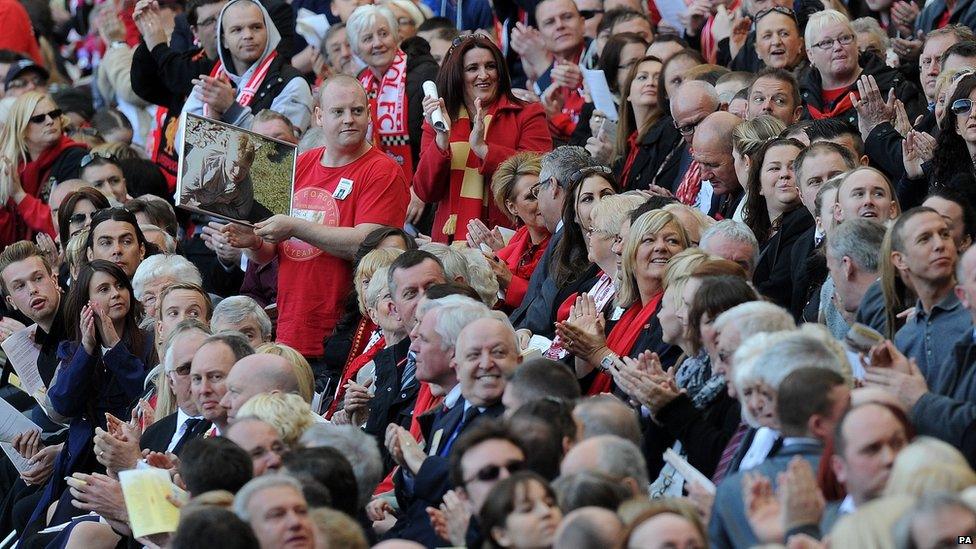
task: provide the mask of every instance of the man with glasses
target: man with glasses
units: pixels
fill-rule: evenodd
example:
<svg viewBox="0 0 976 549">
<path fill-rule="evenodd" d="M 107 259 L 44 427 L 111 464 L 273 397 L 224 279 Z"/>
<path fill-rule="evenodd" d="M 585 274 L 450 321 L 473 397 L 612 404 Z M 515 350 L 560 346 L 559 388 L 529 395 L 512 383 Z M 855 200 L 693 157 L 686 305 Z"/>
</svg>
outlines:
<svg viewBox="0 0 976 549">
<path fill-rule="evenodd" d="M 114 205 L 121 205 L 129 198 L 125 176 L 118 161 L 111 155 L 103 153 L 92 152 L 85 155 L 82 159 L 80 165 L 80 178 L 99 191 Z"/>
<path fill-rule="evenodd" d="M 42 67 L 29 60 L 21 60 L 11 65 L 5 77 L 5 97 L 10 97 L 15 98 L 20 96 L 29 91 L 44 91 L 47 85 L 49 77 L 48 71 Z"/>
<path fill-rule="evenodd" d="M 914 84 L 904 79 L 897 70 L 887 67 L 883 60 L 869 54 L 860 59 L 856 33 L 847 17 L 838 11 L 829 9 L 812 14 L 805 29 L 806 52 L 812 66 L 802 85 L 801 95 L 806 106 L 809 117 L 816 120 L 828 118 L 841 118 L 856 127 L 858 123 L 858 105 L 876 109 L 882 107 L 877 102 L 879 96 L 868 91 L 876 86 L 881 98 L 887 99 L 890 90 L 894 90 L 895 95 L 904 105 L 910 121 L 925 112 L 925 97 Z M 867 75 L 874 79 L 863 79 Z"/>
<path fill-rule="evenodd" d="M 693 80 L 683 83 L 677 90 L 670 103 L 671 114 L 674 126 L 682 136 L 683 143 L 674 155 L 680 157 L 678 171 L 679 175 L 675 181 L 660 185 L 675 193 L 681 203 L 692 206 L 697 204 L 702 182 L 701 168 L 693 157 L 692 144 L 696 129 L 705 118 L 720 109 L 721 102 L 715 87 L 706 82 Z"/>
</svg>

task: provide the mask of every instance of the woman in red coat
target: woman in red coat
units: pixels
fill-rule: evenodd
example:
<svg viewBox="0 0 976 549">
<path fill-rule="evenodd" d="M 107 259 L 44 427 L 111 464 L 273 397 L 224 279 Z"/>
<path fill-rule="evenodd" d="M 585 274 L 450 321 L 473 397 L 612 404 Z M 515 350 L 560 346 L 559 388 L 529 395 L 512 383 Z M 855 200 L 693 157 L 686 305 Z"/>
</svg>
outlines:
<svg viewBox="0 0 976 549">
<path fill-rule="evenodd" d="M 537 204 L 535 188 L 538 184 L 541 166 L 539 153 L 523 152 L 513 156 L 499 165 L 492 180 L 491 189 L 495 204 L 503 212 L 519 227 L 506 244 L 497 225 L 491 232 L 480 219 L 473 219 L 468 223 L 467 240 L 470 247 L 488 246 L 495 254 L 488 256 L 488 261 L 494 272 L 504 296 L 501 307 L 512 311 L 521 304 L 528 287 L 528 280 L 542 256 L 549 241 L 550 235 Z"/>
<path fill-rule="evenodd" d="M 547 152 L 553 148 L 543 107 L 537 103 L 525 103 L 512 95 L 510 78 L 501 51 L 488 37 L 476 34 L 460 38 L 448 52 L 438 75 L 437 87 L 440 100 L 424 98 L 425 119 L 420 158 L 413 182 L 415 192 L 422 201 L 438 203 L 431 238 L 438 243 L 466 239 L 468 221 L 481 218 L 489 227 L 499 225 L 510 227 L 510 221 L 489 197 L 487 186 L 499 164 L 520 151 Z M 434 130 L 431 117 L 439 109 L 447 124 L 446 128 Z"/>
</svg>

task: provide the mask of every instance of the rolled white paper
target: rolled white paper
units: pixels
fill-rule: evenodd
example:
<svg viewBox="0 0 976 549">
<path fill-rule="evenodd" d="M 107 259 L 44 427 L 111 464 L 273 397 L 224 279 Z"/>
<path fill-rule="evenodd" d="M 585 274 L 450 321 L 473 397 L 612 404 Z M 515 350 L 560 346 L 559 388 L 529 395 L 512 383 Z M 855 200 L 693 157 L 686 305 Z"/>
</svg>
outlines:
<svg viewBox="0 0 976 549">
<path fill-rule="evenodd" d="M 448 124 L 441 109 L 438 109 L 432 113 L 431 118 L 432 124 L 435 129 L 442 132 L 446 132 L 450 129 Z M 428 80 L 423 83 L 422 87 L 426 97 L 429 97 L 435 99 L 439 99 L 439 97 L 436 85 L 433 81 Z"/>
</svg>

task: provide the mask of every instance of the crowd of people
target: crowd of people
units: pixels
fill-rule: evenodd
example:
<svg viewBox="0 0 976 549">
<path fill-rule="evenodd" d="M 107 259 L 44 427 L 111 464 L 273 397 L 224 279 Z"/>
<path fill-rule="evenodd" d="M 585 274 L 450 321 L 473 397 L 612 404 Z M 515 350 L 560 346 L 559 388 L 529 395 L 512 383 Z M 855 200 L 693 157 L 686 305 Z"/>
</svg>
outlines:
<svg viewBox="0 0 976 549">
<path fill-rule="evenodd" d="M 529 548 L 954 547 L 976 537 L 976 4 L 941 0 L 421 0 L 57 0 L 0 0 L 6 33 L 0 36 L 0 361 L 0 547 L 51 548 Z M 207 173 L 207 196 L 221 196 L 220 181 L 248 187 L 268 175 L 256 169 L 243 178 L 240 155 L 253 162 L 256 140 L 239 131 L 181 159 L 183 121 L 192 114 L 297 147 L 290 212 L 239 223 L 174 206 L 181 172 Z M 125 487 L 148 471 L 171 492 L 164 500 Z"/>
</svg>

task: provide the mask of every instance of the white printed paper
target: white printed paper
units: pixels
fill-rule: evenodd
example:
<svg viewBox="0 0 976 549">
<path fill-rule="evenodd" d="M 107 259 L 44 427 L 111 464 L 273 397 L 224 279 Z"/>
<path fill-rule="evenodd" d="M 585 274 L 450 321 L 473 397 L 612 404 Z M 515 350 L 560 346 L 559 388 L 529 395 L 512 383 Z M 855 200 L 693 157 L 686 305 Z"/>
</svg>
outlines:
<svg viewBox="0 0 976 549">
<path fill-rule="evenodd" d="M 23 391 L 32 396 L 44 392 L 46 388 L 38 370 L 37 363 L 40 353 L 40 348 L 33 339 L 37 326 L 36 324 L 12 334 L 0 345 L 18 377 Z"/>
<path fill-rule="evenodd" d="M 5 442 L 12 442 L 14 437 L 28 431 L 41 431 L 40 427 L 3 399 L 0 399 L 0 441 Z"/>
<path fill-rule="evenodd" d="M 585 86 L 593 102 L 595 109 L 602 112 L 612 121 L 618 121 L 618 116 L 617 107 L 612 93 L 609 88 L 604 72 L 601 70 L 590 70 L 584 69 L 582 72 Z"/>
<path fill-rule="evenodd" d="M 697 469 L 689 464 L 685 459 L 669 448 L 665 452 L 663 457 L 665 462 L 671 465 L 689 483 L 693 482 L 697 483 L 711 495 L 716 494 L 716 487 L 714 483 Z"/>
<path fill-rule="evenodd" d="M 13 445 L 7 442 L 0 442 L 0 447 L 11 463 L 12 463 L 19 473 L 23 473 L 29 470 L 31 467 L 29 460 L 21 455 L 14 449 Z"/>
</svg>

